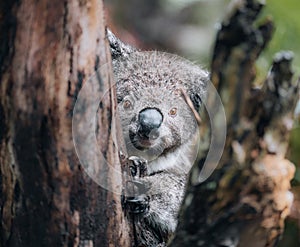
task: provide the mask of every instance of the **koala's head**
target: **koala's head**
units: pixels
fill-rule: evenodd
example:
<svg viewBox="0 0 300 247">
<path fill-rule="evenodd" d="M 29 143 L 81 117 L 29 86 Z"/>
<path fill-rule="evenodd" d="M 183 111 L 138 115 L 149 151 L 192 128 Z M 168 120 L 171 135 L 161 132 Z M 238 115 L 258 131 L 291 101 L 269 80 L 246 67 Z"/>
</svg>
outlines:
<svg viewBox="0 0 300 247">
<path fill-rule="evenodd" d="M 116 83 L 118 106 L 123 132 L 129 155 L 134 155 L 143 157 L 148 160 L 153 160 L 159 156 L 174 151 L 183 144 L 191 140 L 197 129 L 197 123 L 193 113 L 182 94 L 182 89 L 188 94 L 196 110 L 199 110 L 205 94 L 206 86 L 208 79 L 208 73 L 197 66 L 186 60 L 177 56 L 165 53 L 157 52 L 135 52 L 125 57 L 120 57 L 114 61 L 114 68 Z"/>
</svg>

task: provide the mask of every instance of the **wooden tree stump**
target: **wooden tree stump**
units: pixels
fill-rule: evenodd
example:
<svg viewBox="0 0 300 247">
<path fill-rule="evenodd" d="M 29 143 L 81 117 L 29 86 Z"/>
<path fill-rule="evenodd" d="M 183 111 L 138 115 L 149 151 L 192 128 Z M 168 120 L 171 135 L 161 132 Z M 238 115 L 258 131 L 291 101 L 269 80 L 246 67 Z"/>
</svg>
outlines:
<svg viewBox="0 0 300 247">
<path fill-rule="evenodd" d="M 275 246 L 283 230 L 284 220 L 289 212 L 293 199 L 290 189 L 290 181 L 293 177 L 295 169 L 292 163 L 284 158 L 287 150 L 289 135 L 293 122 L 293 110 L 298 97 L 298 83 L 293 83 L 291 66 L 292 56 L 291 52 L 283 52 L 276 55 L 269 74 L 262 88 L 254 88 L 252 84 L 255 77 L 255 61 L 271 37 L 273 26 L 272 22 L 267 20 L 259 26 L 254 23 L 263 6 L 259 1 L 251 0 L 243 1 L 234 1 L 229 14 L 218 32 L 212 62 L 211 79 L 219 92 L 225 109 L 227 121 L 227 138 L 224 152 L 217 169 L 212 176 L 202 183 L 196 182 L 206 157 L 200 157 L 199 162 L 194 165 L 180 215 L 180 221 L 174 239 L 169 246 L 227 246 L 258 247 Z M 213 118 L 218 119 L 217 115 Z"/>
</svg>

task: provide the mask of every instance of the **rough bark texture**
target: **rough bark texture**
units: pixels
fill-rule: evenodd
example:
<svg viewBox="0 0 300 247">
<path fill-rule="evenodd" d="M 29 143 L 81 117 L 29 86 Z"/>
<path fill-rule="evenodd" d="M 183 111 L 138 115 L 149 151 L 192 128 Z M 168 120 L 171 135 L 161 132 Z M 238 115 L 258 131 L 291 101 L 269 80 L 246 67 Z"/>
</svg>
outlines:
<svg viewBox="0 0 300 247">
<path fill-rule="evenodd" d="M 169 246 L 225 246 L 258 247 L 275 246 L 279 239 L 284 227 L 284 220 L 289 212 L 293 198 L 290 189 L 290 181 L 294 174 L 294 166 L 285 158 L 289 136 L 293 121 L 292 117 L 295 104 L 298 98 L 298 85 L 292 82 L 292 76 L 291 65 L 292 57 L 289 52 L 283 52 L 276 55 L 270 72 L 262 88 L 253 88 L 252 83 L 255 76 L 254 63 L 271 36 L 274 25 L 268 20 L 257 27 L 254 23 L 262 7 L 259 1 L 251 0 L 244 1 L 235 1 L 227 18 L 222 24 L 217 36 L 212 63 L 212 81 L 220 93 L 225 109 L 227 120 L 227 139 L 223 155 L 217 169 L 209 179 L 200 184 L 193 180 L 198 177 L 205 158 L 201 156 L 199 162 L 193 167 L 187 191 L 180 215 L 180 221 L 174 239 Z M 213 116 L 217 120 L 219 115 Z"/>
<path fill-rule="evenodd" d="M 102 5 L 101 1 L 93 0 L 79 1 L 43 0 L 39 1 L 23 0 L 19 1 L 1 1 L 0 6 L 0 163 L 0 246 L 130 246 L 131 238 L 128 225 L 122 214 L 120 196 L 102 189 L 85 174 L 77 158 L 72 140 L 72 120 L 73 108 L 80 88 L 99 66 L 106 63 L 110 64 L 110 56 L 105 34 Z M 112 90 L 99 106 L 98 133 L 98 141 L 104 156 L 110 164 L 115 165 L 115 169 L 120 170 L 114 120 L 115 101 Z M 110 65 L 102 72 L 98 90 L 94 93 L 103 94 L 112 86 Z M 122 177 L 114 176 L 108 183 L 113 184 Z"/>
</svg>

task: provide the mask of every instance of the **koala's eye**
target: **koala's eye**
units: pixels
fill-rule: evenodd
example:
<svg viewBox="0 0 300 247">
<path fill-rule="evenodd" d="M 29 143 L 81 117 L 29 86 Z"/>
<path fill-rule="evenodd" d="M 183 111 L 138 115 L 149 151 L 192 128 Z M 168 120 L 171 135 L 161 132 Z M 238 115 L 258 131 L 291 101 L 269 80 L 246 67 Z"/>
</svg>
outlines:
<svg viewBox="0 0 300 247">
<path fill-rule="evenodd" d="M 124 100 L 123 104 L 123 108 L 126 109 L 131 109 L 132 108 L 132 104 L 130 100 L 126 99 L 127 100 Z"/>
<path fill-rule="evenodd" d="M 177 114 L 177 109 L 178 108 L 174 107 L 169 111 L 169 115 L 172 117 L 175 117 Z"/>
</svg>

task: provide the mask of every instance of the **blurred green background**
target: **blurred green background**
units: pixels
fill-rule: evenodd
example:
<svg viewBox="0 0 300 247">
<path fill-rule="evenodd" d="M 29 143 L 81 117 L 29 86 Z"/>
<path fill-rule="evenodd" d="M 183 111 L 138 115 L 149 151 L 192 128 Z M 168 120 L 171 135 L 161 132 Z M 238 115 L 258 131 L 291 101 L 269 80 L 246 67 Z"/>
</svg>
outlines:
<svg viewBox="0 0 300 247">
<path fill-rule="evenodd" d="M 300 49 L 299 43 L 298 41 L 300 37 L 300 18 L 299 14 L 300 8 L 300 0 L 287 0 L 283 1 L 273 0 L 266 1 L 266 6 L 263 13 L 263 16 L 270 16 L 273 20 L 275 24 L 276 29 L 272 40 L 258 62 L 259 65 L 266 69 L 269 65 L 274 53 L 280 50 L 289 50 L 293 51 L 295 55 L 294 62 L 294 68 L 299 76 L 300 72 L 300 57 L 299 59 Z"/>
<path fill-rule="evenodd" d="M 144 0 L 106 0 L 105 5 L 107 12 L 108 26 L 124 41 L 142 49 L 156 49 L 179 54 L 209 69 L 210 59 L 217 30 L 220 26 L 220 23 L 228 11 L 229 0 L 154 0 L 148 1 Z M 283 50 L 291 50 L 294 54 L 294 59 L 295 83 L 300 74 L 300 0 L 287 0 L 283 1 L 275 0 L 267 0 L 264 8 L 258 23 L 266 18 L 271 18 L 275 25 L 275 30 L 273 38 L 258 60 L 256 66 L 258 83 L 262 82 L 266 75 L 272 63 L 272 59 L 277 52 Z M 295 205 L 292 216 L 288 219 L 284 236 L 279 245 L 282 247 L 300 247 L 300 241 L 300 140 L 300 103 L 298 113 L 292 133 L 290 149 L 288 155 L 297 167 L 296 175 L 293 181 L 293 190 L 295 197 Z"/>
</svg>

